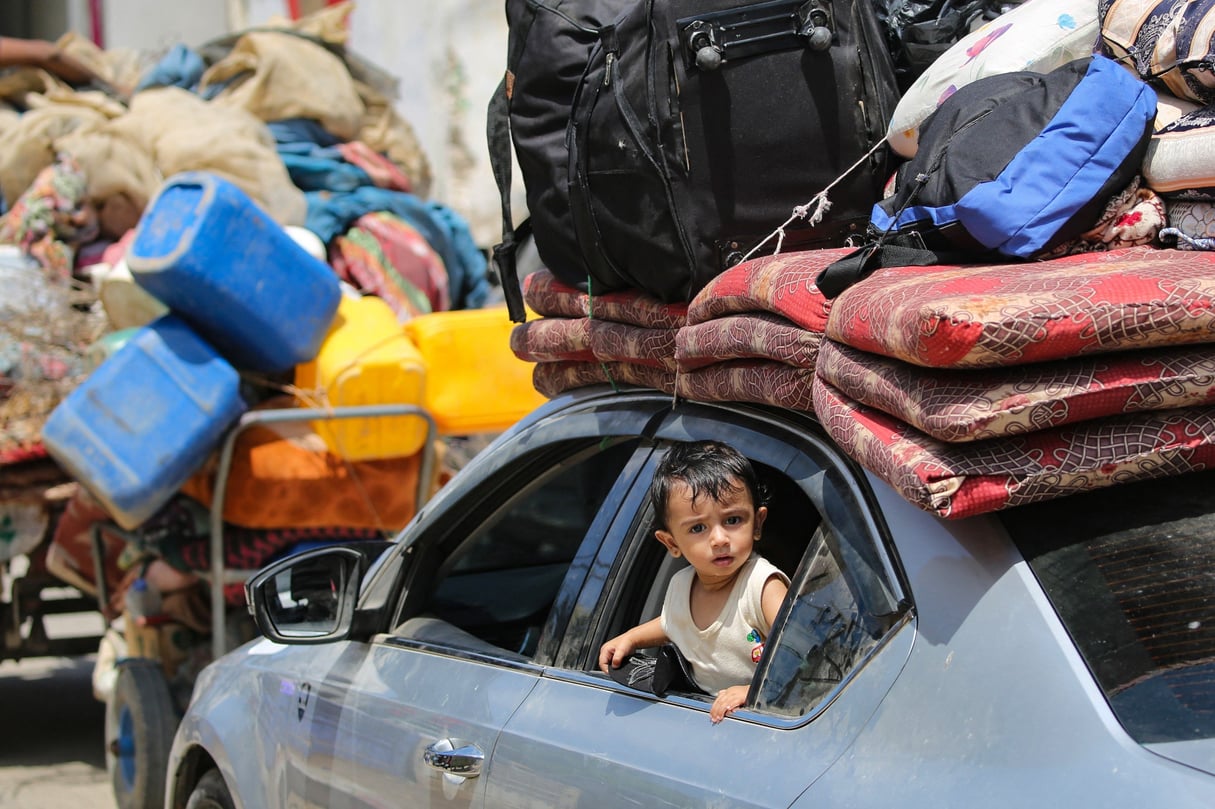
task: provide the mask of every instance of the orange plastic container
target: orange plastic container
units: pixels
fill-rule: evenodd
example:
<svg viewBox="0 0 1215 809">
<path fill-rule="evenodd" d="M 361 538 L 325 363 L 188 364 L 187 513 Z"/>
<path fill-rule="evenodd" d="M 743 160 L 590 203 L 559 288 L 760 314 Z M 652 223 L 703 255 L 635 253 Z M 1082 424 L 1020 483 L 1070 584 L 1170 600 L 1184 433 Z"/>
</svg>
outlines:
<svg viewBox="0 0 1215 809">
<path fill-rule="evenodd" d="M 388 304 L 374 296 L 357 297 L 343 294 L 336 317 L 314 360 L 295 366 L 295 384 L 300 390 L 297 399 L 306 406 L 343 406 L 389 404 L 422 404 L 427 381 L 427 368 L 422 356 L 405 332 Z M 426 424 L 422 418 L 409 416 L 317 420 L 311 424 L 334 454 L 352 461 L 370 460 L 411 456 L 422 448 L 426 436 Z"/>
<path fill-rule="evenodd" d="M 428 372 L 424 406 L 433 417 L 442 435 L 466 435 L 502 431 L 547 400 L 533 388 L 532 375 L 534 364 L 517 358 L 510 348 L 510 336 L 513 325 L 504 306 L 481 309 L 438 312 L 419 316 L 407 322 L 403 327 L 423 356 Z"/>
</svg>

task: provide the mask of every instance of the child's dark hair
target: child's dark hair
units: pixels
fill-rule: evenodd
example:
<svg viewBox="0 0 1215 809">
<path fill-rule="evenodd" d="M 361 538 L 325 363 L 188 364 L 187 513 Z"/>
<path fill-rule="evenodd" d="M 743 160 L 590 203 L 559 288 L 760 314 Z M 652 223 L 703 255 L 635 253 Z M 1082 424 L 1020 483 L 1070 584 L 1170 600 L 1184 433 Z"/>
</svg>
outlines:
<svg viewBox="0 0 1215 809">
<path fill-rule="evenodd" d="M 750 494 L 755 509 L 767 504 L 767 488 L 760 482 L 750 461 L 729 445 L 715 441 L 675 443 L 659 464 L 648 493 L 654 512 L 654 523 L 658 529 L 667 530 L 667 506 L 672 486 L 680 481 L 690 488 L 693 500 L 705 495 L 719 502 L 728 493 L 735 491 L 739 481 Z"/>
</svg>

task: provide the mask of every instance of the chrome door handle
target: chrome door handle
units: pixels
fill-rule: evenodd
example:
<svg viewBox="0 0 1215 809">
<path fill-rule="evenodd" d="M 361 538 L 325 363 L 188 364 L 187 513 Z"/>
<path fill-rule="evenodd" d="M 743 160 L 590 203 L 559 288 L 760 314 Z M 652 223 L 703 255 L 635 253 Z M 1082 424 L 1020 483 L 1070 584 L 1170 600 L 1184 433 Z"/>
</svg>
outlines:
<svg viewBox="0 0 1215 809">
<path fill-rule="evenodd" d="M 433 743 L 424 749 L 423 761 L 431 767 L 452 775 L 469 778 L 480 775 L 484 760 L 484 752 L 474 744 L 451 739 L 443 739 Z"/>
</svg>

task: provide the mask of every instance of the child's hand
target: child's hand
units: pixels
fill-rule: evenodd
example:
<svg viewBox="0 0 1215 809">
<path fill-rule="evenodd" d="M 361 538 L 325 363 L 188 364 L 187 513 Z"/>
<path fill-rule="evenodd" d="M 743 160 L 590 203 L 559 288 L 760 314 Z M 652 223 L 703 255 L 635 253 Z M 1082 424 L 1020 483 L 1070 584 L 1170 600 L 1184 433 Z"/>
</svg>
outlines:
<svg viewBox="0 0 1215 809">
<path fill-rule="evenodd" d="M 610 673 L 609 668 L 618 668 L 637 647 L 635 643 L 629 637 L 627 632 L 605 642 L 601 648 L 599 656 L 599 667 L 605 673 Z"/>
<path fill-rule="evenodd" d="M 710 715 L 711 721 L 715 724 L 719 722 L 727 715 L 744 704 L 749 690 L 749 685 L 741 685 L 720 690 L 711 708 Z"/>
</svg>

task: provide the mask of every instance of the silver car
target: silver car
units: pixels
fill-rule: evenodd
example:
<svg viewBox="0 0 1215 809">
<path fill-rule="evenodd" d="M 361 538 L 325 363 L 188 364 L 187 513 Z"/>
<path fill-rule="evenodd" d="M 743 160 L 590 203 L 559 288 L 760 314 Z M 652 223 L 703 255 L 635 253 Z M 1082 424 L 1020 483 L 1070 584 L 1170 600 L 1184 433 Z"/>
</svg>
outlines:
<svg viewBox="0 0 1215 809">
<path fill-rule="evenodd" d="M 657 392 L 598 389 L 556 399 L 497 439 L 439 493 L 393 543 L 313 550 L 269 566 L 247 588 L 263 636 L 210 665 L 200 677 L 170 754 L 166 803 L 172 807 L 578 807 L 1201 806 L 1215 806 L 1215 475 L 1205 472 L 1118 487 L 963 520 L 945 521 L 919 510 L 846 458 L 805 414 L 755 406 L 676 403 Z M 715 726 L 705 694 L 672 692 L 660 697 L 622 685 L 596 668 L 602 641 L 658 613 L 674 561 L 653 538 L 645 490 L 668 442 L 710 438 L 729 442 L 752 460 L 773 494 L 760 550 L 793 580 L 743 708 Z"/>
</svg>

